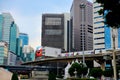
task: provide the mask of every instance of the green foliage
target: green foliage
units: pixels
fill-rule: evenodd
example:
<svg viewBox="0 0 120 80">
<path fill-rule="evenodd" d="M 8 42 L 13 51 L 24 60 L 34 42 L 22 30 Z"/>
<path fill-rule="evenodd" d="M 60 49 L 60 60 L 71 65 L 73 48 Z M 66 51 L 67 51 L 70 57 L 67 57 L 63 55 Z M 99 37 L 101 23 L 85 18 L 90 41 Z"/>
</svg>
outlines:
<svg viewBox="0 0 120 80">
<path fill-rule="evenodd" d="M 81 74 L 85 75 L 87 73 L 87 69 L 89 68 L 85 67 L 84 66 L 81 62 L 81 64 L 74 62 L 76 63 L 73 63 L 69 69 L 68 74 L 69 72 L 70 76 L 74 76 L 75 74 L 74 75 L 75 69 L 76 69 L 78 77 L 80 77 Z"/>
<path fill-rule="evenodd" d="M 113 69 L 107 69 L 103 71 L 103 75 L 106 77 L 112 77 L 113 75 Z"/>
<path fill-rule="evenodd" d="M 59 75 L 55 76 L 58 78 L 63 78 L 65 76 Z"/>
<path fill-rule="evenodd" d="M 11 80 L 19 80 L 18 77 L 17 73 L 13 73 Z"/>
<path fill-rule="evenodd" d="M 101 8 L 98 12 L 99 14 L 103 14 L 105 19 L 105 24 L 106 24 L 111 27 L 114 28 L 119 28 L 120 26 L 120 14 L 119 16 L 120 12 L 120 9 L 119 11 L 120 7 L 120 1 L 118 0 L 96 0 L 96 2 L 101 4 L 102 10 Z"/>
<path fill-rule="evenodd" d="M 68 73 L 71 75 L 69 76 L 74 76 L 75 74 L 74 73 L 75 69 L 72 67 L 70 67 Z"/>
<path fill-rule="evenodd" d="M 56 80 L 56 75 L 52 72 L 50 73 L 49 74 L 49 79 L 47 80 Z"/>
<path fill-rule="evenodd" d="M 82 74 L 84 75 L 88 74 L 87 73 L 88 68 L 87 67 L 83 67 L 81 70 Z"/>
<path fill-rule="evenodd" d="M 96 78 L 101 77 L 103 73 L 102 69 L 98 68 L 92 68 L 90 71 L 90 75 Z"/>
<path fill-rule="evenodd" d="M 75 75 L 74 72 L 76 68 L 77 74 L 77 75 L 81 75 L 81 69 L 80 71 L 81 67 L 80 64 L 79 64 L 75 62 L 76 63 L 73 63 L 69 69 L 69 71 L 68 71 L 70 75 L 70 76 L 74 76 Z"/>
</svg>

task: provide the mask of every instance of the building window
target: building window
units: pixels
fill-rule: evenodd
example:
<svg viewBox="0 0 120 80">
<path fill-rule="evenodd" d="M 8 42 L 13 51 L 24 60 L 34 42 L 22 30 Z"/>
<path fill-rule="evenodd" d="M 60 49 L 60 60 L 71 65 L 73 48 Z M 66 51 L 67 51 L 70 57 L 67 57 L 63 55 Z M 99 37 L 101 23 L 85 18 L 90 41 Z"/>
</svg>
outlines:
<svg viewBox="0 0 120 80">
<path fill-rule="evenodd" d="M 99 45 L 106 44 L 104 42 L 102 43 L 95 43 L 95 45 Z"/>
<path fill-rule="evenodd" d="M 55 30 L 51 29 L 53 30 L 47 29 L 45 31 L 45 35 L 61 35 L 62 34 L 62 30 Z"/>
<path fill-rule="evenodd" d="M 104 28 L 104 26 L 100 26 L 98 27 L 93 28 L 96 29 Z"/>
<path fill-rule="evenodd" d="M 98 22 L 94 22 L 94 24 L 97 24 L 105 22 L 103 21 L 96 21 Z"/>
<path fill-rule="evenodd" d="M 98 49 L 94 49 L 97 50 L 101 50 L 106 48 L 96 48 Z"/>
<path fill-rule="evenodd" d="M 103 34 L 105 32 L 95 32 L 97 33 L 93 33 L 96 34 Z"/>
<path fill-rule="evenodd" d="M 106 37 L 100 37 L 98 38 L 94 38 L 94 40 L 103 39 Z"/>
<path fill-rule="evenodd" d="M 103 16 L 98 16 L 94 17 L 94 19 L 101 18 L 103 18 Z"/>
<path fill-rule="evenodd" d="M 101 7 L 101 5 L 97 5 L 99 6 L 95 6 L 94 9 L 97 8 Z"/>
<path fill-rule="evenodd" d="M 93 13 L 95 14 L 99 13 L 97 12 L 97 11 Z"/>
<path fill-rule="evenodd" d="M 61 25 L 61 20 L 63 19 L 59 18 L 49 18 L 51 17 L 47 18 L 49 17 L 45 18 L 45 25 Z"/>
</svg>

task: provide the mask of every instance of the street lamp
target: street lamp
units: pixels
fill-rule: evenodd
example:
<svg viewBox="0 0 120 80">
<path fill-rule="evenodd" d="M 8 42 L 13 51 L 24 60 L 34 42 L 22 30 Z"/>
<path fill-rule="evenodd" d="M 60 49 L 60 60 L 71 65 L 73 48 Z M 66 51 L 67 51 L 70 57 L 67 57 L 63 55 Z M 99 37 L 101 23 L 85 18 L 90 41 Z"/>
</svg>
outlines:
<svg viewBox="0 0 120 80">
<path fill-rule="evenodd" d="M 117 29 L 112 29 L 112 33 L 113 45 L 113 50 L 109 50 L 107 50 L 111 52 L 112 51 L 113 61 L 113 66 L 114 76 L 114 80 L 117 80 L 117 76 L 116 67 L 116 51 L 117 53 L 115 42 L 116 42 L 115 39 L 117 35 L 116 31 L 117 33 Z M 119 51 L 119 50 L 118 49 L 118 51 Z"/>
<path fill-rule="evenodd" d="M 116 33 L 115 35 L 116 31 L 115 29 L 112 29 L 112 33 L 113 43 L 113 66 L 114 76 L 114 80 L 117 80 L 116 67 L 116 58 L 115 45 L 115 39 Z"/>
<path fill-rule="evenodd" d="M 84 30 L 84 22 L 85 18 L 84 20 L 85 12 L 84 14 L 85 10 L 85 6 L 87 6 L 83 3 L 80 4 L 81 14 L 81 20 L 82 32 L 82 44 L 83 56 L 83 63 L 86 67 L 85 61 L 84 50 L 84 35 L 85 37 Z"/>
</svg>

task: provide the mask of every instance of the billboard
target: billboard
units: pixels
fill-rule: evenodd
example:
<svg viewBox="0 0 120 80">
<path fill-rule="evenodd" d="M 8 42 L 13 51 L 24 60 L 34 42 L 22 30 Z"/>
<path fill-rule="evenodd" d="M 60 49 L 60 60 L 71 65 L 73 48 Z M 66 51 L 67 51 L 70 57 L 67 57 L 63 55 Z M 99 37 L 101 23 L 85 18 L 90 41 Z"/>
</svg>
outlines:
<svg viewBox="0 0 120 80">
<path fill-rule="evenodd" d="M 42 55 L 42 47 L 38 47 L 35 53 L 35 58 L 43 56 Z"/>
</svg>

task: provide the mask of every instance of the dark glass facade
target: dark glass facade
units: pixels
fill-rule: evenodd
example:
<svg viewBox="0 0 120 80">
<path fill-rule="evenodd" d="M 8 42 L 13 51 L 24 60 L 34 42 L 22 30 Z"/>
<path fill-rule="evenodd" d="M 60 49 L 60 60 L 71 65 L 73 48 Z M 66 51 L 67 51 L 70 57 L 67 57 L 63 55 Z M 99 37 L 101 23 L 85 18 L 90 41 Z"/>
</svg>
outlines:
<svg viewBox="0 0 120 80">
<path fill-rule="evenodd" d="M 64 15 L 62 14 L 43 14 L 42 17 L 42 46 L 45 46 L 59 48 L 64 49 Z"/>
</svg>

